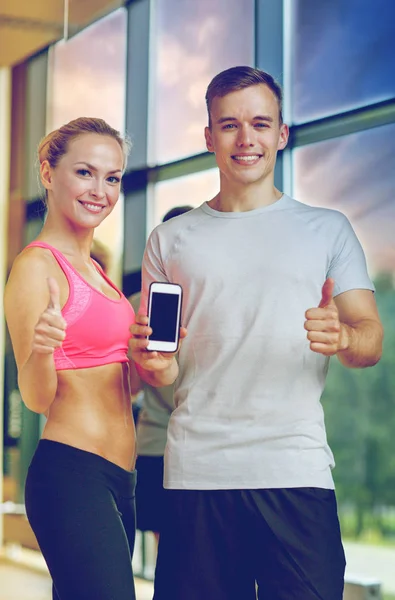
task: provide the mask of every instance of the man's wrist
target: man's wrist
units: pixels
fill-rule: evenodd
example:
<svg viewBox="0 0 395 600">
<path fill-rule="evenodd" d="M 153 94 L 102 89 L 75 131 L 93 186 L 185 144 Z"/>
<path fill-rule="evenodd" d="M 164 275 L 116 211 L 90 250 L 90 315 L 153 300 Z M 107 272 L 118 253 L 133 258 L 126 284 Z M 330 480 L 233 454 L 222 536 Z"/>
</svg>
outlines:
<svg viewBox="0 0 395 600">
<path fill-rule="evenodd" d="M 158 367 L 152 368 L 147 368 L 143 366 L 135 361 L 137 371 L 141 379 L 150 385 L 157 387 L 167 386 L 172 384 L 178 375 L 178 364 L 174 356 L 170 360 L 168 365 L 163 365 L 163 367 L 158 369 Z"/>
<path fill-rule="evenodd" d="M 340 323 L 340 335 L 338 352 L 343 352 L 348 350 L 350 346 L 351 336 L 351 328 L 347 325 L 343 323 Z"/>
</svg>

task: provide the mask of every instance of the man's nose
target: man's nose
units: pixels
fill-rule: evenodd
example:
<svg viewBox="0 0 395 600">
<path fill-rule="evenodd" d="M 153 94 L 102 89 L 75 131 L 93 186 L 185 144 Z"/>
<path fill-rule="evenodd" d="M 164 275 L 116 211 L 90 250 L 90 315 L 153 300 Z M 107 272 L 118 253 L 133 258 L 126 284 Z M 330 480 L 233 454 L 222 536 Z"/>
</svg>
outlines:
<svg viewBox="0 0 395 600">
<path fill-rule="evenodd" d="M 250 146 L 254 145 L 254 132 L 248 127 L 243 127 L 238 130 L 240 131 L 239 132 L 237 142 L 239 146 Z"/>
</svg>

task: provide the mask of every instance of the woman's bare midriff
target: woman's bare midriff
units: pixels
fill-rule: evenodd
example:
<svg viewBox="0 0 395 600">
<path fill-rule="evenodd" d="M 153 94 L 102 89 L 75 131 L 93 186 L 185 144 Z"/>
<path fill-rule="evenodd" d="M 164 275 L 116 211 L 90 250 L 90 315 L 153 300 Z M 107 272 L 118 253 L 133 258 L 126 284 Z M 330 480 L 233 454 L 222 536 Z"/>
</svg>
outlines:
<svg viewBox="0 0 395 600">
<path fill-rule="evenodd" d="M 134 469 L 136 455 L 135 446 L 135 430 L 132 412 L 129 379 L 129 363 L 116 363 L 92 368 L 58 371 L 58 388 L 56 397 L 47 414 L 47 422 L 43 431 L 42 438 L 64 443 L 89 452 L 95 453 L 127 470 Z"/>
</svg>

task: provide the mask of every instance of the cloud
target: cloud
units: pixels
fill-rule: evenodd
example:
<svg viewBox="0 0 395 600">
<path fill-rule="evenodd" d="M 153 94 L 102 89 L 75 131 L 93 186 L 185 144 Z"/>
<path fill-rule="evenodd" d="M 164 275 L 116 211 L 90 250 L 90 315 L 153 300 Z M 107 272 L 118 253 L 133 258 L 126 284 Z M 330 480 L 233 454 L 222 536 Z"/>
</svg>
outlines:
<svg viewBox="0 0 395 600">
<path fill-rule="evenodd" d="M 60 42 L 52 48 L 49 102 L 48 129 L 54 129 L 79 116 L 91 116 L 103 118 L 116 129 L 123 130 L 124 124 L 126 73 L 126 12 L 122 9 L 94 24 L 66 42 Z"/>
<path fill-rule="evenodd" d="M 315 144 L 294 150 L 294 196 L 308 204 L 340 210 L 349 218 L 366 252 L 369 265 L 372 271 L 395 269 L 395 248 L 393 230 L 395 218 L 395 205 L 393 201 L 394 176 L 393 163 L 395 125 L 389 125 Z"/>
<path fill-rule="evenodd" d="M 179 84 L 185 84 L 187 90 L 193 82 L 191 80 L 191 73 L 199 76 L 209 70 L 209 64 L 208 57 L 202 54 L 187 51 L 181 41 L 170 35 L 163 35 L 159 42 L 160 51 L 158 53 L 158 64 L 157 68 L 158 86 L 163 87 L 173 87 Z"/>
<path fill-rule="evenodd" d="M 205 145 L 203 132 L 207 121 L 205 102 L 205 94 L 207 86 L 214 75 L 220 71 L 236 64 L 249 64 L 253 57 L 253 2 L 245 2 L 243 6 L 232 3 L 231 7 L 223 0 L 213 2 L 203 0 L 192 5 L 187 1 L 175 19 L 170 19 L 167 14 L 160 15 L 157 33 L 158 38 L 156 50 L 157 61 L 156 65 L 155 118 L 157 125 L 154 130 L 156 152 L 153 160 L 164 162 L 204 151 Z M 237 28 L 237 36 L 232 35 Z"/>
</svg>

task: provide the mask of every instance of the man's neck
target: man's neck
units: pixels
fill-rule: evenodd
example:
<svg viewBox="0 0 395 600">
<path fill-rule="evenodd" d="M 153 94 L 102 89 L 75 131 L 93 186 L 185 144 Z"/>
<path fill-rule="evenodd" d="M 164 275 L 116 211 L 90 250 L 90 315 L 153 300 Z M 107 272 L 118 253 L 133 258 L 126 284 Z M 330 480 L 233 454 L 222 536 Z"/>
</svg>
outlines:
<svg viewBox="0 0 395 600">
<path fill-rule="evenodd" d="M 283 193 L 272 185 L 268 186 L 256 185 L 244 186 L 227 185 L 226 182 L 221 181 L 220 192 L 207 204 L 213 209 L 222 212 L 245 212 L 264 207 L 274 203 L 282 197 Z"/>
</svg>

